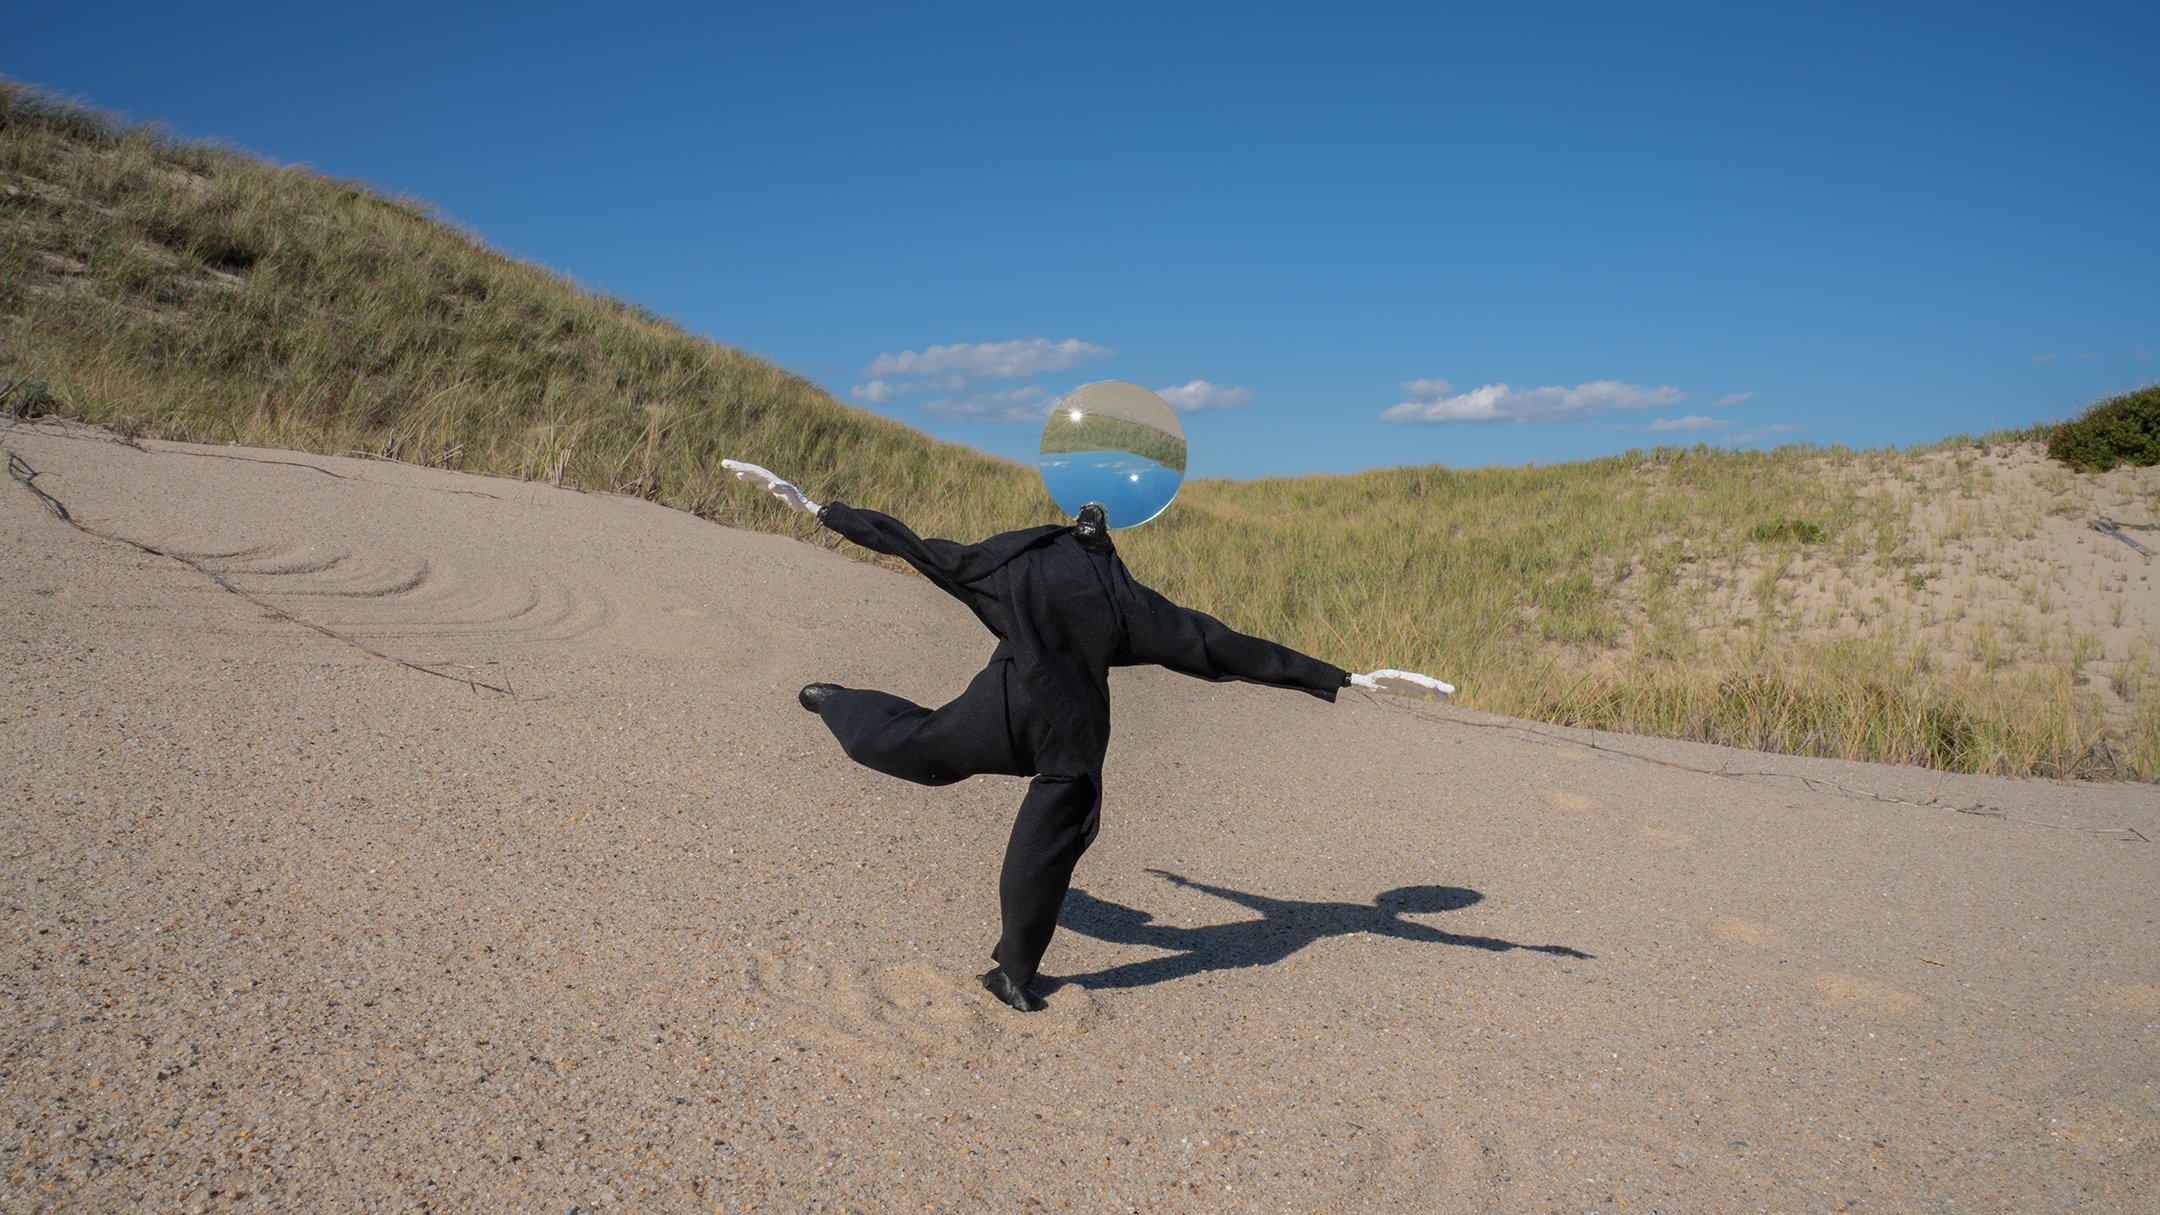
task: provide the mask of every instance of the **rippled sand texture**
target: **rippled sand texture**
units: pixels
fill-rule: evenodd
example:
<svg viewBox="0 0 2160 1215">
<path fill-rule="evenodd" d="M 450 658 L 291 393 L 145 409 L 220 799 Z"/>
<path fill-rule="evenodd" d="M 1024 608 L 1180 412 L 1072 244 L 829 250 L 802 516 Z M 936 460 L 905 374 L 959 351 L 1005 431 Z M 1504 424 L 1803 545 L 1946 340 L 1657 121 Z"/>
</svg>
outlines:
<svg viewBox="0 0 2160 1215">
<path fill-rule="evenodd" d="M 973 986 L 993 937 L 997 858 L 1022 782 L 997 777 L 923 790 L 852 767 L 792 696 L 810 678 L 884 687 L 932 703 L 957 692 L 991 648 L 974 620 L 923 582 L 634 501 L 365 461 L 157 444 L 138 450 L 91 431 L 18 425 L 0 440 L 82 531 L 14 479 L 0 485 L 0 722 L 0 1209 L 28 1211 L 900 1210 L 1513 1211 L 1554 1209 L 2151 1212 L 2160 1198 L 2160 794 L 2151 786 L 2068 787 L 1773 757 L 1547 728 L 1353 695 L 1342 702 L 1121 671 L 1104 824 L 1045 970 L 1062 981 L 1040 1015 L 1009 1014 Z"/>
</svg>

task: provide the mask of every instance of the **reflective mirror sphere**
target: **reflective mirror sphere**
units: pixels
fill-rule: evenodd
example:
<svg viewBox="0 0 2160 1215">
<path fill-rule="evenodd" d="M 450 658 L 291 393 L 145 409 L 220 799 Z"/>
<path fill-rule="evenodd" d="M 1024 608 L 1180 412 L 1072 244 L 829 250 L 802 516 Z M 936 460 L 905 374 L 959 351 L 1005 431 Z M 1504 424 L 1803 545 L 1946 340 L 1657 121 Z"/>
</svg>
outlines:
<svg viewBox="0 0 2160 1215">
<path fill-rule="evenodd" d="M 1131 383 L 1104 381 L 1083 386 L 1064 397 L 1045 423 L 1039 450 L 1039 468 L 1045 487 L 1061 510 L 1074 517 L 1087 502 L 1102 503 L 1111 529 L 1135 527 L 1152 519 L 1168 505 L 1181 486 L 1186 466 L 1186 445 L 1183 429 L 1174 411 L 1156 394 Z"/>
</svg>

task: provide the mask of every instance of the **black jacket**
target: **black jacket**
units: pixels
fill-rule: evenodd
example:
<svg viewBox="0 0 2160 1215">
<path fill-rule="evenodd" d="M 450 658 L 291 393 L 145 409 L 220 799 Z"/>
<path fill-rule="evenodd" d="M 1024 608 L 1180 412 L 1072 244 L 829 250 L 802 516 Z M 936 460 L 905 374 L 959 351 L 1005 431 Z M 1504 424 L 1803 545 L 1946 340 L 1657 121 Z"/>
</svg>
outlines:
<svg viewBox="0 0 2160 1215">
<path fill-rule="evenodd" d="M 919 537 L 896 518 L 834 502 L 819 513 L 822 524 L 861 546 L 902 559 L 968 607 L 1000 641 L 990 660 L 1013 662 L 1008 729 L 1040 773 L 1055 774 L 1099 773 L 1109 738 L 1108 668 L 1151 663 L 1212 682 L 1236 680 L 1299 690 L 1332 701 L 1349 676 L 1344 670 L 1272 642 L 1238 633 L 1209 615 L 1178 606 L 1135 580 L 1108 544 L 1091 551 L 1068 526 L 1048 526 L 1003 533 L 973 545 Z"/>
</svg>

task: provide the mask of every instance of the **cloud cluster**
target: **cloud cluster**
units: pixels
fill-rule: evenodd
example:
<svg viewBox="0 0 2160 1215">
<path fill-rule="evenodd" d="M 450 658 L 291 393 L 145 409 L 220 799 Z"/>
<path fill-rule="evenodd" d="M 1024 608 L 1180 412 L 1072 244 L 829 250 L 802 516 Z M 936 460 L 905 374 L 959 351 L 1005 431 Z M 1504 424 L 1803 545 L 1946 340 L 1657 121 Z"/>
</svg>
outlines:
<svg viewBox="0 0 2160 1215">
<path fill-rule="evenodd" d="M 1653 434 L 1689 433 L 1727 429 L 1737 424 L 1731 420 L 1701 415 L 1689 415 L 1677 418 L 1656 418 L 1644 429 Z M 1712 402 L 1710 408 L 1734 407 L 1747 403 L 1757 395 L 1754 391 L 1727 394 Z M 1766 431 L 1746 432 L 1750 437 L 1758 437 L 1767 433 L 1781 433 L 1777 428 Z"/>
<path fill-rule="evenodd" d="M 1731 425 L 1731 421 L 1700 415 L 1691 415 L 1678 418 L 1659 418 L 1651 422 L 1646 429 L 1651 433 L 1679 433 L 1721 429 Z"/>
<path fill-rule="evenodd" d="M 1797 432 L 1799 428 L 1796 424 L 1779 423 L 1737 433 L 1730 437 L 1729 442 L 1735 446 L 1758 441 L 1765 438 L 1775 437 Z"/>
<path fill-rule="evenodd" d="M 1115 355 L 1113 348 L 1075 339 L 1058 341 L 1037 337 L 998 342 L 934 345 L 923 350 L 881 354 L 862 370 L 864 381 L 850 390 L 851 398 L 868 405 L 884 404 L 899 396 L 926 391 L 962 393 L 977 383 L 1017 379 L 1069 368 L 1086 361 Z M 970 416 L 964 411 L 946 416 Z"/>
<path fill-rule="evenodd" d="M 1114 348 L 1073 338 L 1058 340 L 1036 337 L 997 342 L 932 345 L 923 350 L 881 354 L 862 369 L 862 381 L 849 390 L 852 400 L 876 407 L 913 394 L 942 394 L 922 405 L 925 414 L 948 420 L 987 423 L 1040 421 L 1060 399 L 1038 384 L 1026 384 L 1005 388 L 986 388 L 982 385 L 1024 380 L 1116 355 Z M 1253 402 L 1252 390 L 1197 380 L 1155 390 L 1178 414 L 1241 408 Z"/>
<path fill-rule="evenodd" d="M 1402 423 L 1434 423 L 1492 421 L 1537 423 L 1581 420 L 1614 411 L 1648 409 L 1678 404 L 1687 395 L 1669 386 L 1651 388 L 1610 380 L 1590 382 L 1572 388 L 1553 386 L 1517 390 L 1505 383 L 1492 384 L 1458 394 L 1446 380 L 1430 379 L 1404 382 L 1401 387 L 1406 399 L 1381 413 L 1383 421 Z"/>
<path fill-rule="evenodd" d="M 1217 385 L 1204 380 L 1196 379 L 1182 385 L 1158 388 L 1153 390 L 1178 414 L 1189 414 L 1204 411 L 1242 408 L 1252 403 L 1254 395 L 1250 389 Z"/>
<path fill-rule="evenodd" d="M 960 375 L 969 380 L 1016 379 L 1044 372 L 1065 369 L 1091 359 L 1112 356 L 1115 349 L 1071 338 L 1055 342 L 1039 337 L 992 343 L 964 343 L 931 346 L 921 353 L 912 351 L 880 355 L 862 373 L 869 377 Z"/>
<path fill-rule="evenodd" d="M 1010 389 L 972 392 L 933 400 L 924 406 L 924 412 L 947 420 L 986 423 L 996 423 L 1040 421 L 1049 416 L 1059 399 L 1038 385 L 1025 385 Z"/>
</svg>

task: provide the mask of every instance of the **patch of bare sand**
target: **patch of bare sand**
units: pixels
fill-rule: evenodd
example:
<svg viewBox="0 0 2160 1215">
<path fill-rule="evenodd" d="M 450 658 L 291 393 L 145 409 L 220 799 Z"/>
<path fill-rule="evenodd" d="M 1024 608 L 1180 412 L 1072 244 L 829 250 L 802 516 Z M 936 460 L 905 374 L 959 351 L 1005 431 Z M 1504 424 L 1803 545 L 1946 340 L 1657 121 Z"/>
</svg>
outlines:
<svg viewBox="0 0 2160 1215">
<path fill-rule="evenodd" d="M 71 530 L 17 483 L 0 484 L 7 662 L 0 705 L 0 1205 L 11 1210 L 886 1210 L 903 1209 L 1493 1211 L 1561 1208 L 2150 1211 L 2160 1176 L 2155 865 L 2160 817 L 2152 788 L 1985 780 L 1581 734 L 1355 696 L 1340 702 L 1121 671 L 1104 824 L 1046 968 L 1063 981 L 1038 1016 L 1008 1014 L 971 985 L 994 935 L 997 858 L 1022 783 L 994 777 L 926 790 L 856 769 L 791 698 L 812 677 L 886 688 L 932 703 L 959 690 L 991 647 L 974 620 L 923 582 L 637 502 L 378 463 L 154 444 L 144 451 L 41 425 L 4 438 L 85 525 L 189 558 L 191 565 Z M 515 691 L 502 696 L 385 661 L 296 619 L 397 658 Z M 1730 778 L 1641 762 L 1619 750 L 1687 766 L 1789 774 Z"/>
</svg>

